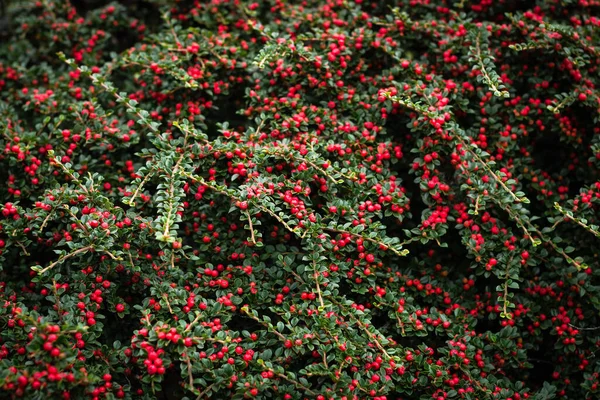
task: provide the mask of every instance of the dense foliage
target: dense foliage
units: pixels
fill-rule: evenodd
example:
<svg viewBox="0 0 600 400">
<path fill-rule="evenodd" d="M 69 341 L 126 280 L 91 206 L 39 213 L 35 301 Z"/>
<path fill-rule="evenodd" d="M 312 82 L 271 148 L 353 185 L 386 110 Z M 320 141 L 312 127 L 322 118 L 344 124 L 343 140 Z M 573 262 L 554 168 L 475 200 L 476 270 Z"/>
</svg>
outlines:
<svg viewBox="0 0 600 400">
<path fill-rule="evenodd" d="M 400 1 L 332 0 L 90 1 L 16 0 L 8 3 L 0 32 L 0 398 L 32 398 L 397 399 L 594 399 L 599 397 L 600 294 L 599 229 L 600 177 L 600 24 L 598 0 L 412 0 Z"/>
</svg>

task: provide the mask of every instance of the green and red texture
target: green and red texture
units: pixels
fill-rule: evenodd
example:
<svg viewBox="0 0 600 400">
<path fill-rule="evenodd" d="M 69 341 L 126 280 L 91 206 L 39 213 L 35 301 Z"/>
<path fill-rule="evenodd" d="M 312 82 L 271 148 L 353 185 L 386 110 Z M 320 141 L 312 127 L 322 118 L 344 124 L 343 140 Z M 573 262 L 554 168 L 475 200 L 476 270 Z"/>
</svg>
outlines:
<svg viewBox="0 0 600 400">
<path fill-rule="evenodd" d="M 14 0 L 7 8 L 9 25 L 0 36 L 0 398 L 145 399 L 471 399 L 598 399 L 600 366 L 600 267 L 597 250 L 600 245 L 600 21 L 598 0 L 364 1 L 359 0 L 251 1 L 232 0 L 87 2 Z"/>
</svg>

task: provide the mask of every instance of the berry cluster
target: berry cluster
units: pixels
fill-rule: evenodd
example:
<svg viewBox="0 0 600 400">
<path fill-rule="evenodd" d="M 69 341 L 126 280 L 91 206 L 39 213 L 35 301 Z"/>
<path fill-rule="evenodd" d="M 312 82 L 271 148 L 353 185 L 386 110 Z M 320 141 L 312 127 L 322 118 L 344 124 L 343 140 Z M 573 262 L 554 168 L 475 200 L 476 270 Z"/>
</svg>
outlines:
<svg viewBox="0 0 600 400">
<path fill-rule="evenodd" d="M 600 295 L 598 241 L 600 237 L 600 79 L 600 19 L 593 16 L 598 1 L 307 0 L 302 2 L 229 0 L 107 1 L 15 0 L 8 5 L 10 28 L 0 34 L 0 398 L 132 398 L 435 399 L 596 399 L 599 395 Z"/>
</svg>

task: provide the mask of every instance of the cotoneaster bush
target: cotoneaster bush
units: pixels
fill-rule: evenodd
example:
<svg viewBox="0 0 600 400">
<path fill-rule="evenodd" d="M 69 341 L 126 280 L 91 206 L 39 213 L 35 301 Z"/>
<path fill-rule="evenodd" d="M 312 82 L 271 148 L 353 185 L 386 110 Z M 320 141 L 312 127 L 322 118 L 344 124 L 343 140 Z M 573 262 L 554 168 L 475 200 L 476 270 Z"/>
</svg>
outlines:
<svg viewBox="0 0 600 400">
<path fill-rule="evenodd" d="M 316 0 L 296 1 L 142 1 L 132 2 L 16 0 L 9 3 L 0 35 L 0 391 L 2 398 L 263 399 L 594 399 L 599 397 L 600 294 L 598 257 L 600 184 L 600 25 L 598 0 L 476 1 L 414 0 L 406 1 Z"/>
</svg>

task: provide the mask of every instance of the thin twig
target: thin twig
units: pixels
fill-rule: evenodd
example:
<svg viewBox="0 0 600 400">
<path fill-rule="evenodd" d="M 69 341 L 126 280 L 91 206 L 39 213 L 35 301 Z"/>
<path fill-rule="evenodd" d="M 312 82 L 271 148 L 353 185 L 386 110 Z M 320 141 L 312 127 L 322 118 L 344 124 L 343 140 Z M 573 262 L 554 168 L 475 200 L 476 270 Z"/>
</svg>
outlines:
<svg viewBox="0 0 600 400">
<path fill-rule="evenodd" d="M 193 380 L 192 367 L 191 360 L 188 354 L 186 352 L 184 355 L 188 370 L 187 372 L 188 376 L 188 383 L 190 390 L 194 390 Z"/>
<path fill-rule="evenodd" d="M 200 319 L 202 314 L 201 313 L 197 313 L 196 316 L 196 318 L 188 325 L 184 331 L 185 332 L 189 332 L 192 328 L 199 320 Z"/>
<path fill-rule="evenodd" d="M 39 271 L 40 275 L 49 270 L 53 268 L 57 265 L 81 253 L 83 253 L 89 251 L 94 250 L 94 247 L 90 245 L 76 250 L 73 252 L 62 257 L 45 268 Z"/>
<path fill-rule="evenodd" d="M 319 275 L 317 271 L 317 268 L 315 260 L 313 260 L 313 267 L 314 273 L 313 275 L 316 283 L 316 287 L 320 304 L 322 309 L 325 309 L 325 307 L 320 287 L 319 280 Z"/>
<path fill-rule="evenodd" d="M 399 256 L 405 256 L 408 254 L 408 250 L 404 249 L 405 250 L 400 251 L 386 244 L 379 240 L 364 236 L 344 230 L 337 229 L 331 228 L 325 228 L 323 229 L 332 232 L 344 234 L 348 234 L 355 237 L 362 238 L 362 239 L 378 245 L 385 248 L 390 250 L 394 253 Z"/>
<path fill-rule="evenodd" d="M 216 382 L 207 387 L 204 391 L 199 394 L 196 399 L 199 400 L 209 391 L 213 388 L 216 383 Z"/>
<path fill-rule="evenodd" d="M 252 220 L 252 218 L 248 211 L 246 209 L 245 213 L 248 219 L 250 234 L 251 232 L 251 243 L 252 245 L 256 245 L 257 242 L 256 241 L 254 231 Z"/>
<path fill-rule="evenodd" d="M 163 293 L 162 297 L 165 299 L 168 309 L 171 314 L 174 314 L 169 301 L 168 299 L 168 295 L 165 293 Z"/>
</svg>

